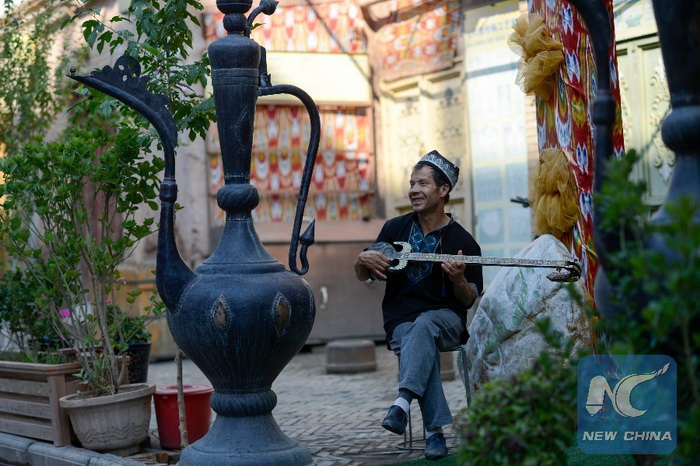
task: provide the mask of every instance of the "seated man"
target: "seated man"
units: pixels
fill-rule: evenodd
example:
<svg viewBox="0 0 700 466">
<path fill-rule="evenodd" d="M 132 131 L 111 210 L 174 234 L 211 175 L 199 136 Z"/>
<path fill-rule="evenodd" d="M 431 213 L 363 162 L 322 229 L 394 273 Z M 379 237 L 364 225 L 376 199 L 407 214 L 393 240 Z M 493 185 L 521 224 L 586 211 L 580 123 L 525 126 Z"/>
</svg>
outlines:
<svg viewBox="0 0 700 466">
<path fill-rule="evenodd" d="M 402 272 L 388 273 L 389 259 L 379 251 L 365 250 L 355 259 L 354 270 L 359 281 L 379 279 L 388 281 L 382 305 L 385 331 L 388 345 L 400 358 L 398 396 L 382 423 L 383 427 L 397 434 L 404 434 L 411 400 L 418 399 L 427 433 L 425 458 L 438 459 L 448 455 L 442 427 L 452 422 L 452 416 L 443 391 L 439 370 L 439 352 L 464 344 L 468 336 L 466 329 L 467 310 L 473 304 L 483 286 L 481 266 L 468 266 L 456 260 L 448 260 L 440 264 L 412 262 Z M 457 182 L 459 169 L 436 151 L 432 151 L 420 159 L 412 171 L 408 195 L 414 212 L 388 220 L 377 238 L 377 242 L 405 241 L 411 244 L 413 252 L 427 253 L 480 255 L 480 248 L 472 236 L 445 211 L 450 192 Z"/>
</svg>

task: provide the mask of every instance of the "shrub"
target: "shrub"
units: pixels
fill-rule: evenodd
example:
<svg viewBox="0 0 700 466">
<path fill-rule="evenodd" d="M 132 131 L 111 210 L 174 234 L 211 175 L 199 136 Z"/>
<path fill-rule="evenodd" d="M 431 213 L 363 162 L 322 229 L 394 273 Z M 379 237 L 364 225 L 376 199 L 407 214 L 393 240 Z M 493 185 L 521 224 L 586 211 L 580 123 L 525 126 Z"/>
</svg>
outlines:
<svg viewBox="0 0 700 466">
<path fill-rule="evenodd" d="M 700 273 L 700 200 L 687 196 L 682 196 L 664 204 L 665 215 L 662 219 L 651 217 L 650 208 L 643 203 L 640 195 L 629 195 L 644 192 L 644 185 L 630 181 L 629 176 L 639 156 L 631 150 L 623 159 L 611 161 L 606 172 L 607 180 L 596 202 L 602 202 L 604 209 L 603 227 L 606 233 L 615 237 L 618 247 L 606 254 L 606 271 L 613 291 L 609 297 L 610 305 L 608 311 L 597 324 L 597 331 L 605 336 L 599 340 L 598 352 L 614 354 L 662 354 L 672 356 L 677 363 L 678 377 L 678 444 L 673 456 L 674 464 L 696 464 L 700 454 L 697 435 L 700 430 L 700 357 L 700 294 L 698 290 Z M 659 244 L 666 244 L 666 254 L 656 248 Z"/>
<path fill-rule="evenodd" d="M 38 289 L 39 284 L 33 276 L 25 272 L 20 268 L 11 269 L 7 268 L 0 279 L 0 328 L 5 339 L 5 343 L 2 350 L 19 353 L 14 357 L 31 362 L 43 362 L 49 359 L 57 359 L 45 353 L 52 352 L 60 347 L 64 347 L 66 342 L 61 341 L 48 315 L 37 305 L 34 292 Z"/>
<path fill-rule="evenodd" d="M 102 130 L 71 130 L 58 142 L 28 144 L 21 153 L 0 161 L 0 169 L 5 175 L 5 183 L 0 186 L 0 194 L 5 196 L 0 215 L 0 238 L 9 256 L 16 258 L 36 284 L 31 290 L 37 307 L 45 313 L 63 341 L 71 341 L 83 368 L 83 375 L 90 391 L 96 394 L 115 393 L 124 378 L 124 366 L 115 354 L 115 346 L 124 342 L 113 342 L 109 328 L 109 303 L 114 302 L 120 284 L 118 268 L 135 244 L 154 230 L 154 218 L 139 219 L 136 215 L 140 205 L 148 204 L 157 209 L 153 200 L 157 194 L 159 173 L 163 166 L 161 159 L 146 160 L 141 153 L 140 134 L 135 128 L 122 127 L 115 137 Z"/>
</svg>

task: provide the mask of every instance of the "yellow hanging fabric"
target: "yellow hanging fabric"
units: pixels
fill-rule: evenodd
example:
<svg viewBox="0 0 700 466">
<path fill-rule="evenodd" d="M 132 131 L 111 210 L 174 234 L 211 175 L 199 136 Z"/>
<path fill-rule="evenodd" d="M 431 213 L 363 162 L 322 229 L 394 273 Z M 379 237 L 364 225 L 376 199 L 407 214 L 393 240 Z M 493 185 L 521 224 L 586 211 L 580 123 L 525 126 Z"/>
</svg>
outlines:
<svg viewBox="0 0 700 466">
<path fill-rule="evenodd" d="M 559 238 L 574 226 L 580 215 L 580 210 L 578 200 L 578 189 L 576 185 L 574 176 L 569 166 L 568 158 L 562 150 L 557 148 L 547 148 L 540 152 L 539 163 L 535 168 L 530 178 L 530 186 L 529 201 L 534 213 L 534 226 L 535 234 L 543 234 L 550 233 Z"/>
<path fill-rule="evenodd" d="M 517 19 L 508 43 L 512 50 L 521 56 L 516 82 L 526 94 L 534 93 L 543 100 L 548 100 L 554 90 L 556 82 L 556 72 L 564 59 L 562 48 L 562 44 L 551 36 L 541 16 L 533 14 L 524 15 Z"/>
</svg>

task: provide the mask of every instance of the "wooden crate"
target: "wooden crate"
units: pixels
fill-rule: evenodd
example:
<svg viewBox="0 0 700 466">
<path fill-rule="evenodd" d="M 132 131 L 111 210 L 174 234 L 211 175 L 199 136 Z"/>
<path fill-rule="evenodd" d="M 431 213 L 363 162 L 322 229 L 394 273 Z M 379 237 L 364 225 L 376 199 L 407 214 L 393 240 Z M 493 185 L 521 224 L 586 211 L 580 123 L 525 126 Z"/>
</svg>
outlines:
<svg viewBox="0 0 700 466">
<path fill-rule="evenodd" d="M 73 375 L 81 369 L 80 363 L 50 364 L 41 364 L 5 361 L 0 361 L 0 431 L 16 435 L 43 440 L 52 441 L 55 446 L 71 445 L 71 433 L 69 417 L 66 411 L 60 408 L 59 399 L 66 395 L 76 393 L 79 387 L 78 381 Z"/>
</svg>

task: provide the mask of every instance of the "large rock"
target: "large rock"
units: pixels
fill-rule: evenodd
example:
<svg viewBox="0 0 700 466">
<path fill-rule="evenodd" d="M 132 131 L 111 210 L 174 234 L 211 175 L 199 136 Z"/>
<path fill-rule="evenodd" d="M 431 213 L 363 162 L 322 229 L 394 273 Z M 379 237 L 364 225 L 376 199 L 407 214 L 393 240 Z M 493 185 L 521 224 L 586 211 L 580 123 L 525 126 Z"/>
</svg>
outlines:
<svg viewBox="0 0 700 466">
<path fill-rule="evenodd" d="M 549 316 L 554 330 L 575 341 L 575 349 L 592 346 L 590 324 L 581 305 L 574 300 L 564 284 L 550 281 L 545 275 L 555 270 L 540 268 L 509 268 L 503 267 L 496 276 L 483 296 L 469 328 L 470 338 L 466 346 L 467 353 L 470 390 L 474 391 L 487 381 L 517 374 L 530 366 L 547 345 L 534 322 Z M 514 257 L 521 258 L 559 260 L 571 257 L 565 246 L 552 235 L 542 235 Z M 586 296 L 584 283 L 580 280 L 574 284 L 581 296 Z"/>
</svg>

